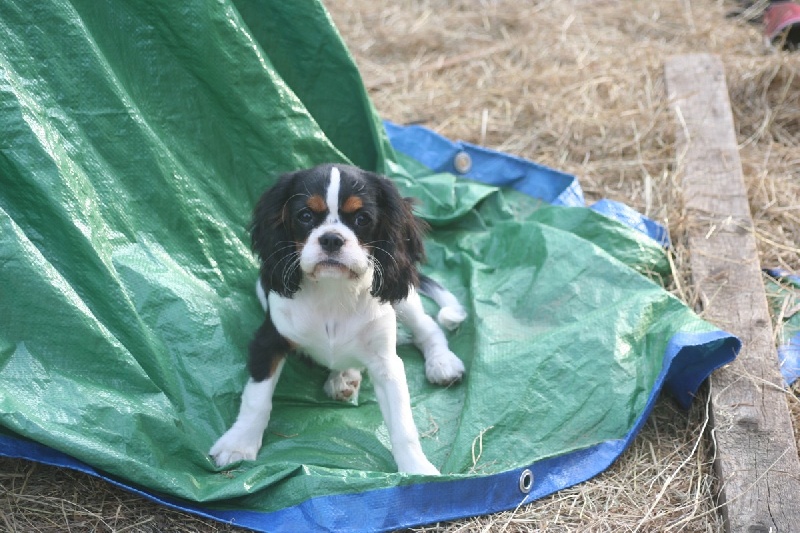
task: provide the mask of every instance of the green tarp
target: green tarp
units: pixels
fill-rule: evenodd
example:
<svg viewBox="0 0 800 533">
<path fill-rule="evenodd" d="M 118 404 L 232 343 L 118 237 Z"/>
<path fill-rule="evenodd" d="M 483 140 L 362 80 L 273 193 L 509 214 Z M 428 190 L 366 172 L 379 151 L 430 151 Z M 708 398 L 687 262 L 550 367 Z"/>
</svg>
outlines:
<svg viewBox="0 0 800 533">
<path fill-rule="evenodd" d="M 697 382 L 734 353 L 735 341 L 700 320 L 658 284 L 669 272 L 663 249 L 647 237 L 585 208 L 551 207 L 520 193 L 430 171 L 393 151 L 363 89 L 358 72 L 322 7 L 317 2 L 237 0 L 174 2 L 125 0 L 0 2 L 0 369 L 0 453 L 36 458 L 40 444 L 74 458 L 112 480 L 185 507 L 272 531 L 319 520 L 335 530 L 337 495 L 378 495 L 352 510 L 366 529 L 396 527 L 512 506 L 527 496 L 497 476 L 562 456 L 624 448 L 677 361 Z M 259 460 L 220 472 L 206 453 L 234 419 L 245 377 L 246 346 L 263 316 L 253 289 L 257 271 L 245 229 L 255 200 L 280 172 L 326 161 L 349 162 L 391 175 L 406 193 L 422 199 L 417 212 L 432 223 L 425 272 L 444 283 L 466 304 L 470 319 L 450 337 L 451 347 L 468 365 L 464 382 L 446 389 L 426 383 L 420 355 L 410 347 L 401 348 L 424 450 L 445 476 L 432 479 L 397 474 L 369 379 L 365 382 L 357 405 L 332 402 L 321 391 L 326 371 L 292 359 L 280 380 L 272 419 Z M 530 498 L 590 476 L 594 471 L 541 485 L 536 476 Z M 405 497 L 428 503 L 418 511 L 400 509 Z M 688 350 L 675 337 L 693 339 Z"/>
</svg>

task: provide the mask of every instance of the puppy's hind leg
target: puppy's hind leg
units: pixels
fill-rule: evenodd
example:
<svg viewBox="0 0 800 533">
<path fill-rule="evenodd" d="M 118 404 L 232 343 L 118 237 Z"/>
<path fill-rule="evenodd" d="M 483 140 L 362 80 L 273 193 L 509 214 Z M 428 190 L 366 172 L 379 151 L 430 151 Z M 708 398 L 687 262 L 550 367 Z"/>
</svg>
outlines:
<svg viewBox="0 0 800 533">
<path fill-rule="evenodd" d="M 399 302 L 394 305 L 399 320 L 411 330 L 414 343 L 422 352 L 425 359 L 426 377 L 432 384 L 448 385 L 461 379 L 465 371 L 463 363 L 449 348 L 444 332 L 430 316 L 425 313 L 418 293 L 412 289 L 406 299 Z"/>
<path fill-rule="evenodd" d="M 419 293 L 431 298 L 440 308 L 437 318 L 440 325 L 449 330 L 453 330 L 461 324 L 466 318 L 467 314 L 463 307 L 453 294 L 436 281 L 429 277 L 421 274 L 420 278 Z"/>
</svg>

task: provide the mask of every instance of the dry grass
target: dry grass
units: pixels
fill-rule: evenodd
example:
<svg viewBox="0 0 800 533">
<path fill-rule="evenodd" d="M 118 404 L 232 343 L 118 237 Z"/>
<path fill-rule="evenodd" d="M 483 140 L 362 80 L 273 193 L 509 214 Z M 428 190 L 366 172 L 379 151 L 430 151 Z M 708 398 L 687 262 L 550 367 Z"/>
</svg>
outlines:
<svg viewBox="0 0 800 533">
<path fill-rule="evenodd" d="M 228 525 L 203 519 L 151 503 L 141 497 L 115 487 L 95 477 L 59 468 L 18 460 L 2 458 L 0 462 L 0 531 L 26 533 L 100 532 L 175 533 L 241 531 Z"/>
<path fill-rule="evenodd" d="M 800 55 L 770 52 L 763 46 L 758 26 L 725 15 L 736 6 L 730 1 L 549 0 L 521 2 L 517 0 L 398 0 L 389 4 L 367 0 L 328 0 L 326 4 L 358 63 L 379 114 L 400 123 L 419 122 L 445 135 L 507 151 L 577 175 L 589 200 L 607 197 L 626 203 L 669 227 L 674 245 L 675 282 L 671 289 L 691 304 L 695 300 L 690 285 L 679 180 L 674 164 L 674 127 L 666 99 L 662 71 L 665 58 L 677 53 L 708 52 L 720 55 L 725 65 L 762 264 L 800 270 Z M 484 531 L 722 531 L 722 525 L 713 499 L 712 446 L 704 429 L 708 421 L 704 394 L 687 415 L 663 399 L 631 448 L 604 475 L 515 511 L 418 529 L 427 532 Z M 0 515 L 9 531 L 95 530 L 100 531 L 227 531 L 223 527 L 159 507 L 88 477 L 16 461 L 0 461 Z M 797 386 L 789 398 L 797 421 L 800 414 Z"/>
</svg>

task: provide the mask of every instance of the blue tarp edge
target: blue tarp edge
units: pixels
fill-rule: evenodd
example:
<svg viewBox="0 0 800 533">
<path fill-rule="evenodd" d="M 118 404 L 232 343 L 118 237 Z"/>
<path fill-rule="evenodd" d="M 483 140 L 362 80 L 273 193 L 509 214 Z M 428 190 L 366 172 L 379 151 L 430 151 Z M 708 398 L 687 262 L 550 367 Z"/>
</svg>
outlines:
<svg viewBox="0 0 800 533">
<path fill-rule="evenodd" d="M 461 141 L 453 141 L 419 125 L 401 126 L 389 121 L 384 121 L 385 130 L 394 149 L 416 160 L 433 171 L 439 173 L 448 173 L 469 178 L 487 184 L 502 187 L 509 187 L 554 205 L 571 206 L 585 206 L 583 194 L 577 179 L 573 176 L 527 160 Z"/>
<path fill-rule="evenodd" d="M 777 350 L 781 374 L 787 386 L 790 386 L 800 379 L 800 331 L 790 338 L 788 343 L 777 347 Z M 776 280 L 783 280 L 800 288 L 800 276 L 782 268 L 765 268 L 763 271 Z"/>
<path fill-rule="evenodd" d="M 796 333 L 790 340 L 789 343 L 778 347 L 778 355 L 780 363 L 780 367 L 782 375 L 786 384 L 791 385 L 800 378 L 800 333 Z"/>
<path fill-rule="evenodd" d="M 554 205 L 573 207 L 584 207 L 586 202 L 577 177 L 525 159 L 461 141 L 453 141 L 426 128 L 418 125 L 402 126 L 389 121 L 384 121 L 385 130 L 394 149 L 414 159 L 434 171 L 454 174 L 490 185 L 511 188 Z M 661 225 L 624 204 L 608 199 L 603 199 L 590 206 L 590 209 L 616 220 L 649 236 L 663 246 L 670 245 L 667 230 Z"/>
</svg>

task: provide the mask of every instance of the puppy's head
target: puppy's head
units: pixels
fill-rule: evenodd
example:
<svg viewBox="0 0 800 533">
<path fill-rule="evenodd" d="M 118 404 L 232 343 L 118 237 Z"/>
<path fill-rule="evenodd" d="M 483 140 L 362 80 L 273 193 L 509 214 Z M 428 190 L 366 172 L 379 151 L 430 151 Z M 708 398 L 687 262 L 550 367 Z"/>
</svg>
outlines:
<svg viewBox="0 0 800 533">
<path fill-rule="evenodd" d="M 256 205 L 251 226 L 252 244 L 261 261 L 261 282 L 266 292 L 274 291 L 283 296 L 290 297 L 299 290 L 303 276 L 313 281 L 328 278 L 348 280 L 362 280 L 371 275 L 371 293 L 382 301 L 394 302 L 406 298 L 410 286 L 418 282 L 416 263 L 424 258 L 422 239 L 424 224 L 412 214 L 411 200 L 402 198 L 395 185 L 387 178 L 350 166 L 329 164 L 282 175 L 274 186 L 265 192 Z"/>
</svg>

